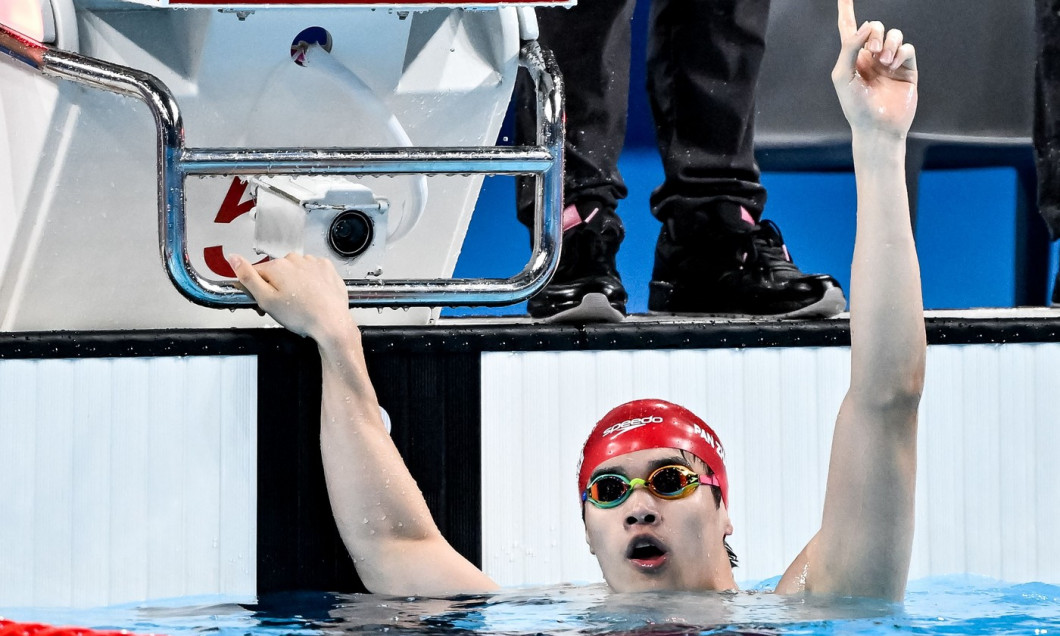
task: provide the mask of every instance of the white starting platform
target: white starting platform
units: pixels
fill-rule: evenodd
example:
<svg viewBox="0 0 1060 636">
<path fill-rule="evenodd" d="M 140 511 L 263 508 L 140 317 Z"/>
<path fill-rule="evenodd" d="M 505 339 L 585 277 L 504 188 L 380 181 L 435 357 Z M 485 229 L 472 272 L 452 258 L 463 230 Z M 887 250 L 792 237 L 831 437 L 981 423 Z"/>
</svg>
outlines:
<svg viewBox="0 0 1060 636">
<path fill-rule="evenodd" d="M 236 252 L 256 261 L 299 251 L 332 258 L 345 278 L 361 324 L 430 324 L 444 305 L 494 305 L 518 302 L 542 287 L 558 261 L 562 150 L 562 90 L 550 55 L 538 48 L 532 6 L 563 2 L 445 2 L 141 0 L 4 0 L 0 17 L 0 125 L 0 331 L 103 330 L 246 327 L 270 324 L 252 311 L 216 311 L 254 305 L 235 283 L 224 254 Z M 451 280 L 483 176 L 491 174 L 538 176 L 538 221 L 533 255 L 524 270 L 506 279 Z M 495 146 L 520 67 L 538 81 L 539 140 L 536 147 Z"/>
</svg>

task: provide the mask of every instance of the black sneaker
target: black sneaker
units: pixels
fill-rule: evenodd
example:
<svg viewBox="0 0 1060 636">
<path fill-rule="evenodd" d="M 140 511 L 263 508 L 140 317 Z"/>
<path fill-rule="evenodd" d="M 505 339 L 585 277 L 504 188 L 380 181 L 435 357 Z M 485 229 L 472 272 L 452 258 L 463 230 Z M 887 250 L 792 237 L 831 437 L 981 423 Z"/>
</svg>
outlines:
<svg viewBox="0 0 1060 636">
<path fill-rule="evenodd" d="M 763 221 L 744 234 L 718 234 L 701 241 L 693 247 L 674 243 L 668 225 L 660 232 L 649 296 L 649 310 L 653 312 L 680 314 L 711 314 L 772 317 L 777 318 L 828 318 L 842 312 L 847 302 L 838 281 L 828 275 L 806 275 L 793 263 L 777 226 L 772 221 Z"/>
<path fill-rule="evenodd" d="M 624 234 L 623 225 L 613 210 L 605 209 L 593 200 L 568 205 L 563 212 L 564 229 L 559 267 L 550 282 L 537 294 L 528 300 L 527 309 L 531 317 L 549 322 L 585 323 L 598 322 L 619 322 L 624 319 L 627 296 L 616 267 L 615 258 Z"/>
</svg>

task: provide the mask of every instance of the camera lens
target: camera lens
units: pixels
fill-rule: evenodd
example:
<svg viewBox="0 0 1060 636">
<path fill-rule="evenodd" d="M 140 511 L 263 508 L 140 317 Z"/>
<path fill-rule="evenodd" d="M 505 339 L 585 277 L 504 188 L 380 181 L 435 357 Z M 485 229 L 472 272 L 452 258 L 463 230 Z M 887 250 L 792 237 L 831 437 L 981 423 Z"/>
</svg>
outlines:
<svg viewBox="0 0 1060 636">
<path fill-rule="evenodd" d="M 371 221 L 363 212 L 356 210 L 348 210 L 338 215 L 332 222 L 328 234 L 329 245 L 335 252 L 344 257 L 354 257 L 364 252 L 372 242 L 373 234 L 373 227 Z"/>
</svg>

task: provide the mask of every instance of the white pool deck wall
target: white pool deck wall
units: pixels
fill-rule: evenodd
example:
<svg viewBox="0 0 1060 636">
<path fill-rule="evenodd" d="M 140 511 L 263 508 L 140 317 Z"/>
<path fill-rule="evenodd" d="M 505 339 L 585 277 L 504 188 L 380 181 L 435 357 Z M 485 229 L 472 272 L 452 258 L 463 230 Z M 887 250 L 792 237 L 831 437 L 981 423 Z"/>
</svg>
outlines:
<svg viewBox="0 0 1060 636">
<path fill-rule="evenodd" d="M 211 594 L 246 601 L 256 594 L 256 358 L 215 356 L 65 360 L 0 360 L 0 607 L 37 606 L 86 607 Z M 483 555 L 485 570 L 504 586 L 599 581 L 600 573 L 585 545 L 573 481 L 578 450 L 594 420 L 614 405 L 633 398 L 657 396 L 686 404 L 712 424 L 727 444 L 739 581 L 756 581 L 779 574 L 819 524 L 832 423 L 848 380 L 848 349 L 831 347 L 724 350 L 486 353 L 482 357 Z M 1060 529 L 1060 477 L 1054 463 L 1060 451 L 1056 390 L 1060 387 L 1060 344 L 931 346 L 920 426 L 917 523 L 911 577 L 968 572 L 1013 581 L 1060 582 L 1060 552 L 1054 548 Z"/>
<path fill-rule="evenodd" d="M 586 547 L 575 483 L 575 468 L 582 443 L 597 419 L 615 405 L 631 399 L 657 397 L 681 403 L 702 416 L 717 432 L 727 447 L 732 519 L 736 530 L 730 541 L 740 560 L 737 581 L 756 582 L 781 574 L 819 527 L 834 419 L 850 378 L 848 347 L 725 350 L 487 353 L 482 360 L 483 568 L 502 585 L 602 581 L 599 568 Z M 1055 467 L 1060 451 L 1060 344 L 930 346 L 919 425 L 916 528 L 910 578 L 967 572 L 1015 582 L 1036 581 L 1060 583 L 1060 472 Z"/>
<path fill-rule="evenodd" d="M 152 599 L 217 594 L 244 600 L 254 599 L 256 578 L 257 366 L 254 356 L 224 357 L 105 358 L 78 360 L 0 360 L 0 607 L 95 607 Z"/>
</svg>

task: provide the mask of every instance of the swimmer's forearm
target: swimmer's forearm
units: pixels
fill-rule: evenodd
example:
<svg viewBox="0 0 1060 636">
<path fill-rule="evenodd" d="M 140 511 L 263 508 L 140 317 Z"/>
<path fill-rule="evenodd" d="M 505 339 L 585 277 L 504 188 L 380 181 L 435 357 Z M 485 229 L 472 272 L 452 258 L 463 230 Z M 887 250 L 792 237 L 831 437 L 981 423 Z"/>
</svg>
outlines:
<svg viewBox="0 0 1060 636">
<path fill-rule="evenodd" d="M 338 529 L 363 583 L 372 592 L 405 595 L 445 596 L 460 593 L 477 593 L 496 589 L 496 584 L 452 548 L 440 533 L 418 487 L 382 423 L 377 398 L 365 365 L 359 330 L 350 320 L 313 336 L 318 342 L 322 364 L 321 448 L 330 501 Z"/>
<path fill-rule="evenodd" d="M 322 364 L 321 447 L 329 495 L 337 526 L 364 583 L 371 590 L 392 589 L 388 578 L 395 574 L 395 565 L 387 562 L 385 545 L 390 542 L 436 540 L 440 535 L 420 492 L 386 430 L 380 417 L 378 401 L 365 366 L 359 331 L 351 321 L 340 328 L 331 328 L 324 334 L 317 336 Z"/>
<path fill-rule="evenodd" d="M 368 376 L 359 345 L 347 354 L 322 354 L 321 448 L 337 521 L 344 532 L 356 545 L 371 544 L 390 539 L 418 540 L 436 535 L 438 531 L 420 492 L 382 421 L 376 396 Z"/>
<path fill-rule="evenodd" d="M 885 133 L 855 130 L 853 140 L 858 199 L 857 226 L 850 291 L 852 362 L 852 393 L 867 392 L 870 399 L 918 402 L 922 390 L 926 342 L 919 266 L 911 227 L 905 169 L 905 137 Z"/>
</svg>

